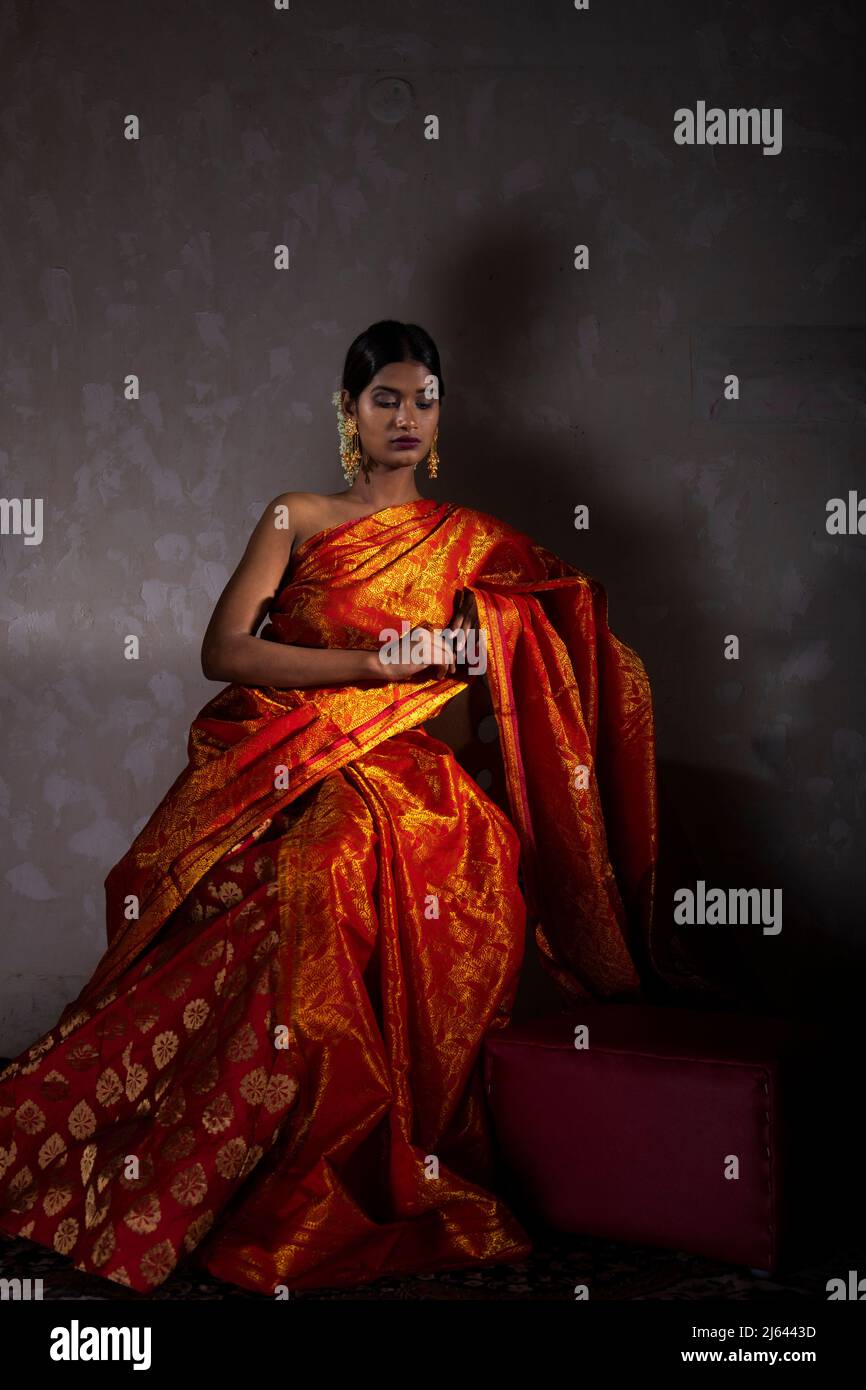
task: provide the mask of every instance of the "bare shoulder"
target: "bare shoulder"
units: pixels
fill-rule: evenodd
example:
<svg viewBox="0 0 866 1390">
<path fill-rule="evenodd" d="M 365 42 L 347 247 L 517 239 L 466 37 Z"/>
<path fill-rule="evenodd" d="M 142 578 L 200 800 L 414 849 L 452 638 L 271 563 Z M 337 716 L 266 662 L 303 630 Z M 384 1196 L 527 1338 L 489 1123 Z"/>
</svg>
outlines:
<svg viewBox="0 0 866 1390">
<path fill-rule="evenodd" d="M 316 504 L 319 500 L 315 494 L 298 491 L 287 491 L 275 496 L 268 504 L 266 511 L 272 513 L 278 511 L 288 514 L 288 522 L 292 530 L 296 530 L 298 524 L 303 522 L 308 516 L 316 515 Z"/>
<path fill-rule="evenodd" d="M 293 491 L 280 494 L 269 503 L 269 509 L 284 509 L 282 525 L 293 532 L 295 547 L 318 532 L 346 518 L 346 512 L 339 507 L 340 496 L 322 495 L 310 492 Z"/>
</svg>

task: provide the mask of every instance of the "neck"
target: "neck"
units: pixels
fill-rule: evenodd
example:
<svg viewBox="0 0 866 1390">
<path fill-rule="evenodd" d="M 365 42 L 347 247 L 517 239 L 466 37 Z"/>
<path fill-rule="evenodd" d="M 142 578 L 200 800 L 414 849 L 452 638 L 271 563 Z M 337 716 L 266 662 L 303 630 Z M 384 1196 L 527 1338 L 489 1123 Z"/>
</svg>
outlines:
<svg viewBox="0 0 866 1390">
<path fill-rule="evenodd" d="M 416 488 L 413 475 L 406 477 L 404 472 L 392 477 L 373 472 L 370 478 L 366 480 L 361 469 L 358 476 L 343 496 L 366 509 L 380 510 L 415 500 L 420 500 L 422 496 Z"/>
</svg>

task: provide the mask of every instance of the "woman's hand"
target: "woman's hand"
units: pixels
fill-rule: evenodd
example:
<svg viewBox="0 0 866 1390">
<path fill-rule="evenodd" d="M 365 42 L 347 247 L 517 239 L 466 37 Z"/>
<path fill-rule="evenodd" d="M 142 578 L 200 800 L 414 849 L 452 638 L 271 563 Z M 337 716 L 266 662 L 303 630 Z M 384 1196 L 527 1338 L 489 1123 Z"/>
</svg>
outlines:
<svg viewBox="0 0 866 1390">
<path fill-rule="evenodd" d="M 406 641 L 411 645 L 416 633 L 424 631 L 433 657 L 432 663 L 422 660 L 410 660 L 406 662 L 382 661 L 380 651 L 370 652 L 372 670 L 370 674 L 373 679 L 384 680 L 389 682 L 406 681 L 422 675 L 427 679 L 440 678 L 453 673 L 454 664 L 451 654 L 451 645 L 445 639 L 440 631 L 435 631 L 422 624 L 406 633 Z"/>
<path fill-rule="evenodd" d="M 404 681 L 423 675 L 428 679 L 441 678 L 451 675 L 463 677 L 464 672 L 457 670 L 458 663 L 454 653 L 454 637 L 447 638 L 441 630 L 434 630 L 423 624 L 410 630 L 406 638 L 410 645 L 416 632 L 426 632 L 432 651 L 432 661 L 382 662 L 379 651 L 372 653 L 373 678 L 384 679 L 390 681 Z M 458 593 L 449 627 L 451 635 L 463 630 L 467 638 L 470 630 L 478 626 L 477 604 L 472 593 L 462 589 Z"/>
</svg>

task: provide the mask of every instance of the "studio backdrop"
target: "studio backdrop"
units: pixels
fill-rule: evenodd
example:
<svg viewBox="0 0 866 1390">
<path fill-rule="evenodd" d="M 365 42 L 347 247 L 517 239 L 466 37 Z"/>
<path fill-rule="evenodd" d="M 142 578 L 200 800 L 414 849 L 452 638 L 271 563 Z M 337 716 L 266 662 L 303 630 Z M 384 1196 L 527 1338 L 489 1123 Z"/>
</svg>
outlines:
<svg viewBox="0 0 866 1390">
<path fill-rule="evenodd" d="M 857 7 L 614 3 L 328 4 L 67 0 L 3 9 L 0 511 L 3 621 L 0 1054 L 14 1056 L 46 1028 L 89 977 L 107 942 L 103 882 L 185 763 L 188 725 L 217 688 L 200 674 L 199 645 L 214 605 L 267 501 L 284 490 L 343 490 L 332 396 L 349 342 L 370 323 L 388 317 L 423 324 L 440 346 L 445 383 L 437 478 L 419 489 L 507 520 L 606 586 L 611 628 L 643 658 L 652 684 L 670 886 L 759 890 L 780 907 L 771 926 L 672 925 L 671 960 L 698 960 L 732 995 L 781 1009 L 858 989 L 863 947 L 864 625 L 864 200 L 851 152 L 862 143 Z"/>
</svg>

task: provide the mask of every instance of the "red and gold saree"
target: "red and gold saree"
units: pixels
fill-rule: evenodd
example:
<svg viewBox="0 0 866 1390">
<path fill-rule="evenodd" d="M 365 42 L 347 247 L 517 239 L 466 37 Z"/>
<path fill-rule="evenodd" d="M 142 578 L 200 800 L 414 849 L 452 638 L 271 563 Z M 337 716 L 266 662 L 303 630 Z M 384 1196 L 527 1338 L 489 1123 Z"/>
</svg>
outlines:
<svg viewBox="0 0 866 1390">
<path fill-rule="evenodd" d="M 625 999 L 640 992 L 638 966 L 650 959 L 657 830 L 652 700 L 643 664 L 608 630 L 603 587 L 505 523 L 469 508 L 417 499 L 325 529 L 298 546 L 262 637 L 295 645 L 378 648 L 385 628 L 447 626 L 460 587 L 475 594 L 512 813 L 508 818 L 423 724 L 479 675 L 285 690 L 228 685 L 205 706 L 190 729 L 188 764 L 106 882 L 108 947 L 85 988 L 52 1029 L 0 1075 L 0 1230 L 51 1246 L 88 1270 L 140 1291 L 153 1290 L 185 1255 L 224 1280 L 265 1293 L 519 1259 L 531 1250 L 529 1236 L 495 1192 L 494 1154 L 481 1088 L 480 1055 L 485 1034 L 509 1023 L 529 923 L 544 966 L 567 995 Z"/>
</svg>

